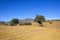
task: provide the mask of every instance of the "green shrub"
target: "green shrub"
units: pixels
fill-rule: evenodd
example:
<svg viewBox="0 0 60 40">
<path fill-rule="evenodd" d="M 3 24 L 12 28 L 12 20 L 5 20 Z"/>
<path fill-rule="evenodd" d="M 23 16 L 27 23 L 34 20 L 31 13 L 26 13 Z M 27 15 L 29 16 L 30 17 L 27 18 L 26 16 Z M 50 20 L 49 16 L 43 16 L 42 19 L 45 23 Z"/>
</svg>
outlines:
<svg viewBox="0 0 60 40">
<path fill-rule="evenodd" d="M 17 25 L 12 22 L 10 22 L 9 25 L 11 26 L 15 26 Z"/>
<path fill-rule="evenodd" d="M 25 25 L 31 25 L 31 23 L 25 23 Z"/>
<path fill-rule="evenodd" d="M 31 23 L 29 22 L 20 22 L 19 25 L 31 25 Z"/>
</svg>

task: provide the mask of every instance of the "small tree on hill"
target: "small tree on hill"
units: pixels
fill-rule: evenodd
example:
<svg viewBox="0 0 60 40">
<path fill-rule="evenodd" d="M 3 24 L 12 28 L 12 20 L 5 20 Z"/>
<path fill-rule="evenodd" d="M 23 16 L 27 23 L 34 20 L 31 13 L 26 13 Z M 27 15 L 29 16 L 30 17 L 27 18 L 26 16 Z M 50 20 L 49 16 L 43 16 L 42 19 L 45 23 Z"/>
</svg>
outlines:
<svg viewBox="0 0 60 40">
<path fill-rule="evenodd" d="M 13 20 L 12 18 L 12 22 L 15 26 L 16 25 L 19 23 L 19 19 L 14 18 Z"/>
<path fill-rule="evenodd" d="M 33 21 L 37 22 L 39 21 L 44 22 L 45 21 L 45 17 L 41 15 L 36 15 L 35 20 Z"/>
<path fill-rule="evenodd" d="M 33 21 L 40 23 L 38 24 L 43 24 L 41 23 L 45 21 L 45 17 L 41 15 L 36 15 L 35 20 Z"/>
</svg>

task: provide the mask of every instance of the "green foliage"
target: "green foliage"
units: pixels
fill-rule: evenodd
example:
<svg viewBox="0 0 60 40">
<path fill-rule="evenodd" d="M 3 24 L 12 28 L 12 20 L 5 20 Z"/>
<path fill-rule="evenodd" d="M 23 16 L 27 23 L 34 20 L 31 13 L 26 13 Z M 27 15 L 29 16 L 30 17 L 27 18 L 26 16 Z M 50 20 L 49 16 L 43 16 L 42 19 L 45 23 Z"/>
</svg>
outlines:
<svg viewBox="0 0 60 40">
<path fill-rule="evenodd" d="M 8 25 L 13 26 L 14 26 L 14 22 L 13 24 L 12 22 Z"/>
<path fill-rule="evenodd" d="M 29 22 L 20 22 L 19 25 L 31 25 L 31 23 Z"/>
<path fill-rule="evenodd" d="M 36 15 L 35 20 L 34 21 L 36 22 L 41 21 L 39 22 L 44 22 L 45 21 L 45 17 L 41 15 Z"/>
<path fill-rule="evenodd" d="M 25 23 L 25 25 L 31 25 L 31 23 Z"/>
<path fill-rule="evenodd" d="M 19 19 L 13 18 L 15 19 L 12 19 L 11 23 L 12 22 L 11 24 L 17 25 L 19 23 Z"/>
</svg>

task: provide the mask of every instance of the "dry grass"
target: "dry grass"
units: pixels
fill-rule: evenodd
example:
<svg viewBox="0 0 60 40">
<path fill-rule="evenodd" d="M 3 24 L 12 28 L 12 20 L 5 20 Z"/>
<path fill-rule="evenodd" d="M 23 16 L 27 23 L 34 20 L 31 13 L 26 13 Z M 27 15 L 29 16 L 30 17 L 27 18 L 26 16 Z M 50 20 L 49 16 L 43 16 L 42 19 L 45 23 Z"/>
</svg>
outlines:
<svg viewBox="0 0 60 40">
<path fill-rule="evenodd" d="M 0 26 L 0 40 L 60 40 L 60 29 L 50 28 L 49 29 L 50 26 L 54 27 L 55 26 L 56 28 L 56 26 L 60 26 L 58 21 L 57 24 L 55 21 L 55 24 L 51 24 L 51 25 L 48 23 L 44 23 L 46 27 L 37 27 L 38 23 L 36 26 L 36 23 L 31 26 Z M 53 26 L 52 26 L 52 25 L 53 25 Z"/>
<path fill-rule="evenodd" d="M 52 24 L 49 23 L 51 22 L 45 22 L 42 24 L 46 27 L 53 28 L 59 28 L 60 30 L 60 21 L 52 21 Z"/>
</svg>

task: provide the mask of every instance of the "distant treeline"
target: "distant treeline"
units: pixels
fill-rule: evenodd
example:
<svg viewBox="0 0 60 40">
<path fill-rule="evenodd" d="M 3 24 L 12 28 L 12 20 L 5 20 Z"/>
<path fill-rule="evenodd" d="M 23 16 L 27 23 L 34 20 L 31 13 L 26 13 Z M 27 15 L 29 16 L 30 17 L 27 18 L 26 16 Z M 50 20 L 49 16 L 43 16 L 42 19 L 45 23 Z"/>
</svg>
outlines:
<svg viewBox="0 0 60 40">
<path fill-rule="evenodd" d="M 54 21 L 60 21 L 60 20 L 51 20 Z"/>
<path fill-rule="evenodd" d="M 57 20 L 46 20 L 49 21 L 60 21 L 59 19 L 55 19 Z"/>
<path fill-rule="evenodd" d="M 35 15 L 37 16 L 33 19 L 29 18 L 31 19 L 21 20 L 17 19 L 19 18 L 14 18 L 12 19 L 8 22 L 0 21 L 0 24 L 11 25 L 11 26 L 19 24 L 20 25 L 32 25 L 31 21 L 38 22 L 36 23 L 43 24 L 41 23 L 46 21 L 45 16 L 41 15 Z M 51 21 L 60 21 L 60 20 L 49 20 L 46 22 Z"/>
<path fill-rule="evenodd" d="M 43 24 L 41 23 L 45 21 L 45 17 L 42 15 L 36 15 L 35 19 L 30 19 L 32 18 L 24 20 L 19 20 L 18 18 L 14 18 L 9 21 L 11 22 L 7 22 L 1 21 L 0 24 L 12 25 L 11 26 L 19 24 L 20 25 L 32 25 L 31 21 L 38 22 L 39 24 Z"/>
</svg>

